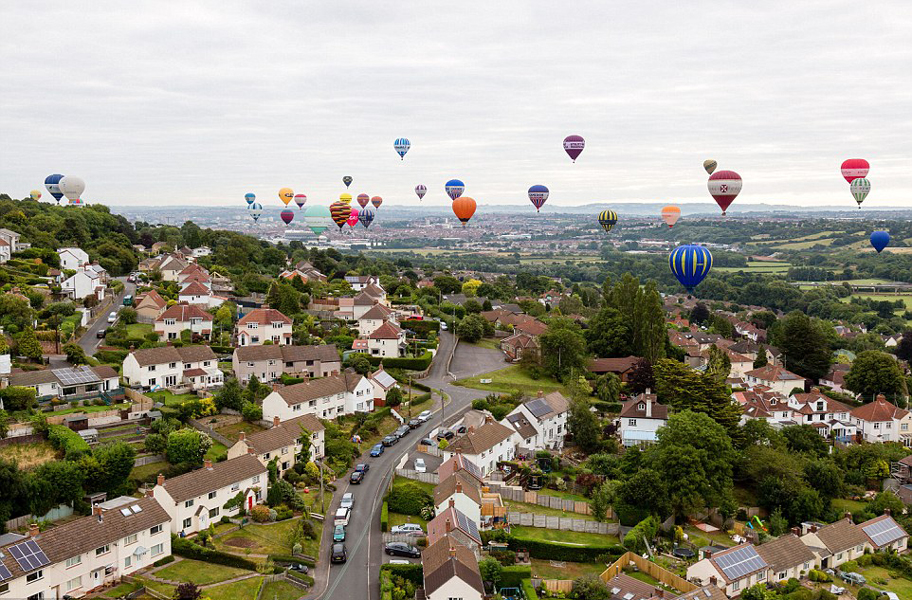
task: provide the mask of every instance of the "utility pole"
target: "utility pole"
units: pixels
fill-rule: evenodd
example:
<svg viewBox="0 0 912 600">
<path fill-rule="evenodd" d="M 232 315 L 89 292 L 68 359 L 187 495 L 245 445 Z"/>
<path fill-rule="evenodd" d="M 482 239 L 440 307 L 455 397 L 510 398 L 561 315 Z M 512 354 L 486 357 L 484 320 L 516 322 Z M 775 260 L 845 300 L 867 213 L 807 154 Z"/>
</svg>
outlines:
<svg viewBox="0 0 912 600">
<path fill-rule="evenodd" d="M 411 421 L 411 417 L 412 385 L 412 378 L 411 373 L 408 378 L 408 384 L 409 388 L 408 393 L 408 408 L 409 406 L 408 415 Z"/>
<path fill-rule="evenodd" d="M 319 463 L 320 467 L 320 489 L 321 509 L 321 513 L 325 515 L 325 502 L 324 487 L 323 464 L 323 458 L 321 455 L 321 459 Z"/>
</svg>

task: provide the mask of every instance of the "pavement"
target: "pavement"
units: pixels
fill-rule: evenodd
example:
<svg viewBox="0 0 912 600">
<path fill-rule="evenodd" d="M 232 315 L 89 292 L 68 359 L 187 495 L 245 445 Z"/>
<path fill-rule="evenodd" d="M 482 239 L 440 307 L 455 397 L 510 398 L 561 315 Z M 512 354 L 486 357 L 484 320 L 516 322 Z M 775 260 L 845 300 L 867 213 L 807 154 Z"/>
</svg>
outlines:
<svg viewBox="0 0 912 600">
<path fill-rule="evenodd" d="M 114 298 L 112 303 L 103 311 L 97 317 L 90 325 L 78 342 L 88 356 L 93 356 L 98 346 L 102 340 L 97 338 L 98 331 L 105 329 L 111 325 L 107 321 L 108 315 L 117 310 L 122 306 L 124 296 L 128 294 L 135 296 L 136 288 L 135 284 L 126 281 L 126 277 L 119 277 L 118 280 L 124 283 L 124 291 Z"/>
<path fill-rule="evenodd" d="M 440 394 L 434 393 L 433 416 L 429 422 L 410 432 L 400 443 L 389 448 L 379 457 L 370 459 L 368 447 L 364 455 L 355 461 L 369 463 L 370 469 L 361 484 L 350 485 L 347 475 L 336 482 L 338 486 L 324 524 L 323 541 L 318 564 L 314 574 L 316 583 L 313 593 L 306 597 L 315 599 L 360 598 L 371 600 L 379 598 L 379 567 L 384 561 L 379 515 L 383 499 L 390 485 L 395 467 L 404 455 L 411 452 L 419 440 L 441 425 L 453 425 L 471 405 L 471 400 L 485 397 L 485 392 L 451 385 L 454 380 L 505 367 L 502 353 L 463 344 L 457 347 L 448 371 L 446 364 L 456 342 L 455 335 L 442 331 L 438 352 L 430 373 L 421 383 L 444 392 L 449 398 L 444 408 Z M 332 539 L 332 517 L 345 491 L 355 495 L 355 504 L 347 531 L 346 546 L 349 560 L 343 565 L 330 565 L 329 556 Z"/>
</svg>

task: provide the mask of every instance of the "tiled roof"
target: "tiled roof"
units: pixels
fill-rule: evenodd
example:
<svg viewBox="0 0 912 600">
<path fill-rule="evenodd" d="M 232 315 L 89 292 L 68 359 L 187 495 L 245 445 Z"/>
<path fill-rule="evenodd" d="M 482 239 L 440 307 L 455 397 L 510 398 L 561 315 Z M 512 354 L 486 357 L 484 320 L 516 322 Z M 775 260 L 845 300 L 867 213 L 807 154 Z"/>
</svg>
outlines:
<svg viewBox="0 0 912 600">
<path fill-rule="evenodd" d="M 658 403 L 656 395 L 652 394 L 648 395 L 644 393 L 631 400 L 624 402 L 620 415 L 621 418 L 649 418 L 667 420 L 668 416 L 668 407 Z M 638 405 L 648 401 L 652 402 L 651 411 L 651 417 L 647 417 L 645 407 L 641 410 Z"/>
<path fill-rule="evenodd" d="M 163 487 L 176 502 L 182 502 L 225 487 L 252 477 L 259 474 L 263 476 L 261 479 L 262 489 L 266 489 L 267 483 L 265 479 L 266 469 L 254 455 L 248 454 L 234 459 L 213 463 L 211 468 L 204 467 L 170 479 L 165 480 Z"/>
<path fill-rule="evenodd" d="M 402 331 L 399 327 L 386 320 L 384 323 L 368 336 L 369 339 L 398 339 Z"/>
<path fill-rule="evenodd" d="M 874 401 L 852 410 L 851 415 L 856 418 L 869 422 L 880 422 L 891 421 L 895 419 L 901 419 L 907 415 L 908 411 L 901 409 L 890 403 L 883 397 L 883 396 L 879 395 Z"/>
<path fill-rule="evenodd" d="M 647 600 L 656 596 L 656 588 L 647 582 L 636 579 L 622 572 L 608 581 L 606 585 L 611 595 L 611 600 Z"/>
<path fill-rule="evenodd" d="M 766 366 L 746 372 L 746 375 L 755 378 L 766 381 L 804 381 L 804 378 L 779 366 L 767 364 Z"/>
<path fill-rule="evenodd" d="M 824 543 L 827 549 L 834 554 L 865 543 L 867 539 L 861 529 L 857 526 L 848 517 L 834 523 L 827 525 L 816 532 L 816 536 Z"/>
<path fill-rule="evenodd" d="M 384 319 L 393 313 L 394 311 L 383 305 L 378 303 L 362 315 L 359 320 L 363 320 L 374 319 L 372 320 Z"/>
<path fill-rule="evenodd" d="M 235 349 L 235 355 L 239 361 L 248 361 L 252 362 L 272 359 L 287 362 L 297 362 L 311 360 L 325 362 L 341 361 L 335 344 L 326 345 L 308 345 L 304 346 L 292 345 L 274 345 L 240 346 Z"/>
<path fill-rule="evenodd" d="M 371 306 L 376 303 L 376 299 L 363 291 L 355 296 L 352 301 L 354 306 Z"/>
<path fill-rule="evenodd" d="M 140 367 L 175 362 L 196 362 L 208 360 L 217 360 L 216 356 L 209 346 L 199 345 L 178 348 L 170 346 L 155 348 L 135 350 L 132 354 Z"/>
<path fill-rule="evenodd" d="M 153 304 L 159 308 L 163 308 L 167 305 L 167 301 L 155 290 L 150 290 L 137 300 L 137 305 L 141 304 L 145 300 L 150 300 Z"/>
<path fill-rule="evenodd" d="M 119 376 L 118 372 L 111 367 L 107 365 L 102 365 L 98 366 L 92 367 L 91 368 L 99 378 L 103 379 L 118 378 Z"/>
<path fill-rule="evenodd" d="M 543 334 L 548 330 L 547 325 L 535 319 L 531 319 L 526 321 L 521 322 L 514 325 L 514 331 L 525 333 L 535 336 L 539 336 Z"/>
<path fill-rule="evenodd" d="M 422 561 L 424 577 L 424 590 L 427 595 L 431 595 L 453 578 L 457 577 L 476 590 L 479 594 L 484 595 L 484 588 L 475 554 L 451 536 L 446 536 L 428 547 L 422 552 Z"/>
<path fill-rule="evenodd" d="M 511 415 L 507 415 L 505 418 L 513 427 L 524 440 L 534 437 L 538 432 L 531 424 L 523 412 L 518 412 Z"/>
<path fill-rule="evenodd" d="M 513 430 L 499 423 L 491 421 L 485 424 L 473 432 L 466 433 L 466 434 L 452 443 L 447 449 L 449 452 L 460 452 L 472 455 L 477 455 L 489 450 L 501 442 L 510 438 L 513 434 Z"/>
<path fill-rule="evenodd" d="M 891 515 L 883 514 L 858 525 L 876 550 L 889 545 L 901 539 L 908 537 L 908 533 L 893 519 Z"/>
<path fill-rule="evenodd" d="M 289 405 L 299 404 L 313 400 L 352 391 L 364 377 L 349 369 L 337 375 L 332 375 L 325 377 L 310 379 L 301 383 L 281 388 L 276 391 Z"/>
<path fill-rule="evenodd" d="M 590 361 L 589 366 L 589 370 L 594 373 L 604 373 L 608 372 L 617 373 L 623 373 L 632 369 L 641 358 L 634 356 L 629 356 L 622 358 L 597 358 Z"/>
<path fill-rule="evenodd" d="M 479 545 L 483 544 L 478 531 L 477 525 L 466 516 L 454 507 L 447 507 L 442 511 L 433 519 L 427 523 L 427 530 L 428 544 L 432 545 L 452 531 L 460 531 Z"/>
<path fill-rule="evenodd" d="M 757 552 L 776 573 L 782 572 L 806 563 L 813 563 L 815 559 L 813 552 L 794 534 L 787 534 L 776 539 L 765 543 L 757 547 Z"/>
<path fill-rule="evenodd" d="M 383 290 L 373 283 L 371 283 L 363 289 L 363 293 L 365 293 L 374 298 L 381 298 L 384 294 Z"/>
<path fill-rule="evenodd" d="M 672 598 L 669 600 L 728 600 L 724 592 L 715 585 L 710 584 Z"/>
<path fill-rule="evenodd" d="M 455 494 L 457 483 L 461 486 L 462 492 L 480 506 L 481 504 L 481 485 L 478 480 L 468 474 L 463 470 L 455 472 L 445 479 L 442 479 L 438 485 L 434 487 L 434 503 L 438 506 Z"/>
<path fill-rule="evenodd" d="M 257 323 L 261 325 L 268 325 L 274 322 L 280 322 L 291 325 L 293 320 L 274 308 L 257 308 L 248 313 L 238 321 L 238 326 L 242 327 L 249 323 Z"/>
<path fill-rule="evenodd" d="M 283 422 L 278 425 L 264 431 L 257 432 L 246 437 L 247 445 L 255 449 L 258 454 L 274 451 L 285 447 L 294 445 L 301 436 L 301 427 L 313 434 L 325 429 L 322 423 L 312 414 L 306 414 Z"/>
<path fill-rule="evenodd" d="M 210 291 L 208 288 L 198 281 L 193 281 L 181 291 L 180 290 L 180 295 L 209 295 Z"/>
<path fill-rule="evenodd" d="M 447 479 L 454 473 L 461 471 L 470 475 L 477 480 L 480 486 L 483 482 L 483 477 L 479 467 L 461 454 L 456 454 L 441 464 L 437 471 L 439 477 L 439 481 L 443 481 Z"/>
<path fill-rule="evenodd" d="M 12 386 L 19 386 L 23 387 L 41 385 L 39 384 L 60 383 L 52 370 L 37 370 L 35 371 L 26 371 L 10 374 L 8 383 Z"/>
<path fill-rule="evenodd" d="M 198 318 L 204 321 L 212 321 L 214 316 L 195 305 L 180 303 L 173 305 L 164 311 L 156 320 L 156 322 L 163 321 L 166 319 L 174 319 L 178 322 L 183 322 L 188 321 L 192 318 Z"/>
</svg>

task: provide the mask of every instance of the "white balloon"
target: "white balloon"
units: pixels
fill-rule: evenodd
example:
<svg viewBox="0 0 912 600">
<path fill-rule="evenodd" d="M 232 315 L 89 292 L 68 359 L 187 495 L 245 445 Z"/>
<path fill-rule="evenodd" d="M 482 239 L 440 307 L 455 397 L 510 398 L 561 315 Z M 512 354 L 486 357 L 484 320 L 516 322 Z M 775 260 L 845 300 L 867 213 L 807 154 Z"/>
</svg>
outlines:
<svg viewBox="0 0 912 600">
<path fill-rule="evenodd" d="M 60 191 L 70 200 L 76 200 L 80 198 L 85 189 L 85 183 L 83 179 L 73 176 L 67 176 L 62 178 L 58 184 Z"/>
</svg>

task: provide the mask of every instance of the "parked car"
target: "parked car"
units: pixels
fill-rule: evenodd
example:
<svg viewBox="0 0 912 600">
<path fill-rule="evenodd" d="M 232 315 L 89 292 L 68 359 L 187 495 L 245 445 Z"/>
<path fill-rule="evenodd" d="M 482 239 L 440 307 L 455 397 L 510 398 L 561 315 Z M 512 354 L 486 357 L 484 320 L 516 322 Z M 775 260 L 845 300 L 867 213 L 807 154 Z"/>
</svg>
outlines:
<svg viewBox="0 0 912 600">
<path fill-rule="evenodd" d="M 370 457 L 378 457 L 384 453 L 384 447 L 383 443 L 378 443 L 373 446 L 370 452 Z"/>
<path fill-rule="evenodd" d="M 300 563 L 295 563 L 289 566 L 290 570 L 306 574 L 310 572 L 308 566 Z"/>
<path fill-rule="evenodd" d="M 398 542 L 392 542 L 385 544 L 384 550 L 387 555 L 394 556 L 404 556 L 412 558 L 420 558 L 421 554 L 418 548 L 409 544 Z"/>
<path fill-rule="evenodd" d="M 370 468 L 369 464 L 365 463 L 360 463 L 356 465 L 355 470 L 356 472 L 359 471 L 367 472 Z"/>
<path fill-rule="evenodd" d="M 108 331 L 108 330 L 109 329 L 106 328 L 99 330 L 96 335 L 97 339 L 103 339 L 105 338 Z"/>
<path fill-rule="evenodd" d="M 444 439 L 448 441 L 453 439 L 455 436 L 455 432 L 445 429 L 438 432 L 436 439 L 439 441 Z"/>
<path fill-rule="evenodd" d="M 346 534 L 345 526 L 341 525 L 336 525 L 334 529 L 333 538 L 333 542 L 342 542 L 345 540 Z"/>
<path fill-rule="evenodd" d="M 394 526 L 391 531 L 394 534 L 421 535 L 425 534 L 420 525 L 412 523 L 407 523 L 402 525 Z"/>
<path fill-rule="evenodd" d="M 456 429 L 456 433 L 459 435 L 464 435 L 467 431 L 467 427 L 464 425 L 462 425 L 457 428 Z"/>
<path fill-rule="evenodd" d="M 427 446 L 436 447 L 437 443 L 429 438 L 423 438 L 423 439 L 419 441 L 419 445 L 423 445 Z"/>
<path fill-rule="evenodd" d="M 894 592 L 887 591 L 883 590 L 882 592 L 881 590 L 881 597 L 885 600 L 899 600 L 899 596 Z"/>
<path fill-rule="evenodd" d="M 331 563 L 345 563 L 347 560 L 347 554 L 346 549 L 344 544 L 340 543 L 334 543 L 332 547 L 331 554 Z"/>
<path fill-rule="evenodd" d="M 414 462 L 414 467 L 416 472 L 421 473 L 427 473 L 427 468 L 425 462 L 423 458 L 417 458 Z"/>
<path fill-rule="evenodd" d="M 340 525 L 347 526 L 349 522 L 351 510 L 347 508 L 340 507 L 336 512 L 334 516 L 334 525 Z"/>
<path fill-rule="evenodd" d="M 353 493 L 349 492 L 343 494 L 341 502 L 340 507 L 352 509 L 354 505 L 354 498 Z"/>
<path fill-rule="evenodd" d="M 410 429 L 414 429 L 420 426 L 423 422 L 416 418 L 410 420 L 407 424 L 409 428 Z"/>
<path fill-rule="evenodd" d="M 444 331 L 447 331 L 448 329 L 446 322 L 441 321 L 440 324 L 440 329 Z"/>
<path fill-rule="evenodd" d="M 107 319 L 107 323 L 112 324 L 114 324 L 117 320 L 118 316 L 117 312 L 113 312 L 108 315 Z"/>
<path fill-rule="evenodd" d="M 409 560 L 400 559 L 391 559 L 388 564 L 395 565 L 404 565 L 413 564 L 408 561 Z"/>
<path fill-rule="evenodd" d="M 381 441 L 382 445 L 388 447 L 393 445 L 399 441 L 399 438 L 394 435 L 387 435 Z"/>
<path fill-rule="evenodd" d="M 432 414 L 430 410 L 424 410 L 418 415 L 417 419 L 423 423 L 428 421 L 432 418 Z"/>
<path fill-rule="evenodd" d="M 408 425 L 403 425 L 396 430 L 393 435 L 394 435 L 400 439 L 406 435 L 410 432 L 410 429 Z"/>
<path fill-rule="evenodd" d="M 350 476 L 350 483 L 355 485 L 359 484 L 363 481 L 364 475 L 364 471 L 353 471 Z"/>
<path fill-rule="evenodd" d="M 858 573 L 850 572 L 840 572 L 839 575 L 840 578 L 849 583 L 858 585 L 862 585 L 866 584 L 866 578 L 862 575 Z"/>
</svg>

